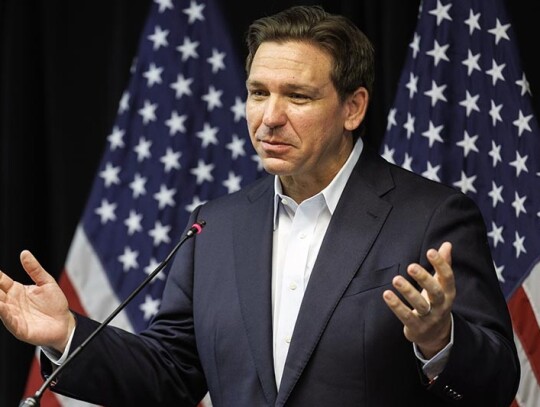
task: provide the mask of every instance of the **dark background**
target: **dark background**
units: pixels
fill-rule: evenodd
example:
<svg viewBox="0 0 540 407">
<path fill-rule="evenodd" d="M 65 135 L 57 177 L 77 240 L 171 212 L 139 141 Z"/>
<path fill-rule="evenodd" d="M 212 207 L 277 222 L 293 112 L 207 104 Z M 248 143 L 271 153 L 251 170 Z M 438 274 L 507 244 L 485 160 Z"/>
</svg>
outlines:
<svg viewBox="0 0 540 407">
<path fill-rule="evenodd" d="M 96 0 L 90 1 L 0 0 L 0 268 L 18 281 L 29 282 L 18 261 L 18 253 L 25 248 L 32 250 L 55 277 L 60 273 L 75 229 L 82 212 L 99 162 L 114 120 L 119 100 L 129 78 L 129 69 L 151 1 L 147 0 Z M 400 73 L 416 23 L 419 0 L 263 1 L 229 0 L 220 2 L 241 56 L 244 56 L 243 35 L 249 23 L 254 19 L 295 4 L 322 4 L 328 11 L 343 13 L 356 22 L 373 41 L 376 51 L 377 76 L 375 92 L 367 119 L 367 142 L 379 145 L 384 132 L 387 112 L 392 103 Z M 0 407 L 16 406 L 21 399 L 34 348 L 15 340 L 0 323 Z M 516 36 L 524 67 L 534 96 L 540 89 L 540 65 L 534 59 L 537 16 L 533 11 L 534 0 L 507 1 L 507 6 Z M 539 99 L 532 99 L 538 117 Z"/>
</svg>

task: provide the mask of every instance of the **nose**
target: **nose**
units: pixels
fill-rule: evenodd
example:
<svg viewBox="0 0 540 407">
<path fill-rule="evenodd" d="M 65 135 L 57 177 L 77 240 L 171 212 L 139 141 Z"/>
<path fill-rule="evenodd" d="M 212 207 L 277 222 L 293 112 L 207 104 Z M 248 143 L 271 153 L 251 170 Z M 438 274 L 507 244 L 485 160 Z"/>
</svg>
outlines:
<svg viewBox="0 0 540 407">
<path fill-rule="evenodd" d="M 275 128 L 281 126 L 285 124 L 287 120 L 285 100 L 273 95 L 266 100 L 264 109 L 263 120 L 264 125 L 270 128 Z"/>
</svg>

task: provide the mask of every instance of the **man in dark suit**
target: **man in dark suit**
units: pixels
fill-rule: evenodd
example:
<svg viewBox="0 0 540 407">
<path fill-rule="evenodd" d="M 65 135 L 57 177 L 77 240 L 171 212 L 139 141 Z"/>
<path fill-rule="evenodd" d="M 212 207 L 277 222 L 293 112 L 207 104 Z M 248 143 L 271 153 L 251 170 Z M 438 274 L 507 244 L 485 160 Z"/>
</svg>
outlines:
<svg viewBox="0 0 540 407">
<path fill-rule="evenodd" d="M 138 336 L 110 327 L 101 332 L 58 379 L 52 390 L 70 396 L 109 406 L 146 405 L 194 405 L 209 391 L 214 406 L 489 406 L 509 406 L 519 383 L 519 366 L 508 312 L 494 271 L 482 218 L 475 204 L 462 193 L 387 163 L 354 135 L 364 119 L 373 83 L 373 50 L 367 38 L 344 17 L 327 14 L 319 7 L 295 7 L 252 23 L 248 33 L 246 114 L 252 142 L 269 176 L 236 193 L 205 204 L 194 211 L 191 221 L 206 220 L 205 232 L 185 244 L 178 253 L 170 271 L 160 310 L 149 328 Z M 27 289 L 0 272 L 0 318 L 18 338 L 45 347 L 49 356 L 42 356 L 44 375 L 50 374 L 56 356 L 65 357 L 97 327 L 97 322 L 72 314 L 58 286 L 27 250 L 20 259 L 36 285 Z"/>
</svg>

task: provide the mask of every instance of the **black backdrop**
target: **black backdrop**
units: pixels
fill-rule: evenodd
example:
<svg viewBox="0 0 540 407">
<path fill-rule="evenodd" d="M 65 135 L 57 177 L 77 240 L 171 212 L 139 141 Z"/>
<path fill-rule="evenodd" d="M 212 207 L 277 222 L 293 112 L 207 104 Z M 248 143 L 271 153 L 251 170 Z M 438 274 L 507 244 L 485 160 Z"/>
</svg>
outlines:
<svg viewBox="0 0 540 407">
<path fill-rule="evenodd" d="M 81 214 L 115 115 L 119 99 L 127 83 L 130 67 L 151 0 L 96 0 L 90 1 L 0 0 L 0 268 L 18 280 L 29 282 L 18 262 L 18 253 L 24 248 L 32 249 L 55 277 L 61 270 L 75 228 Z M 244 4 L 245 0 L 221 1 L 240 53 L 244 56 L 243 33 L 252 19 L 294 4 L 323 4 L 329 11 L 344 13 L 359 25 L 375 44 L 377 69 L 376 90 L 368 115 L 368 142 L 378 145 L 383 135 L 387 111 L 391 105 L 409 42 L 415 27 L 419 0 L 391 0 L 267 1 Z M 15 340 L 1 325 L 0 330 L 0 406 L 16 406 L 21 398 L 34 348 Z M 534 0 L 524 0 L 520 2 L 507 1 L 523 62 L 534 95 L 540 88 L 539 62 L 534 61 L 534 39 L 538 32 L 534 26 L 538 18 L 533 11 Z M 537 114 L 540 110 L 538 100 L 533 100 Z"/>
</svg>

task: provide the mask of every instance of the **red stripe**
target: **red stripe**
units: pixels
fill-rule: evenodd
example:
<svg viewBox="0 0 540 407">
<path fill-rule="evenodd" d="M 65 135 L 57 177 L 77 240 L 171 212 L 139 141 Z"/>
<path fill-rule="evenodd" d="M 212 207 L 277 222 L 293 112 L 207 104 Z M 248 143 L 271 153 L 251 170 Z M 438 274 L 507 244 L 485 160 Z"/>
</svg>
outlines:
<svg viewBox="0 0 540 407">
<path fill-rule="evenodd" d="M 508 304 L 514 327 L 515 332 L 519 339 L 526 354 L 537 381 L 540 383 L 540 346 L 537 345 L 540 343 L 540 329 L 526 293 L 521 286 L 515 292 L 508 302 Z"/>
<path fill-rule="evenodd" d="M 62 289 L 68 300 L 69 305 L 70 309 L 82 315 L 87 315 L 81 303 L 77 292 L 73 286 L 65 269 L 61 274 L 59 281 L 59 284 Z"/>
<path fill-rule="evenodd" d="M 511 403 L 510 407 L 519 407 L 519 405 L 516 400 L 513 400 L 512 405 Z"/>
</svg>

